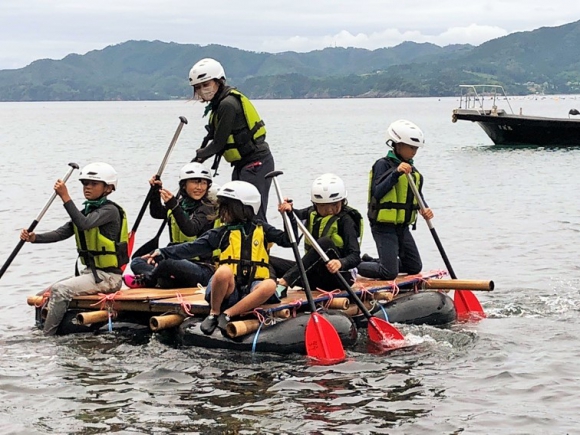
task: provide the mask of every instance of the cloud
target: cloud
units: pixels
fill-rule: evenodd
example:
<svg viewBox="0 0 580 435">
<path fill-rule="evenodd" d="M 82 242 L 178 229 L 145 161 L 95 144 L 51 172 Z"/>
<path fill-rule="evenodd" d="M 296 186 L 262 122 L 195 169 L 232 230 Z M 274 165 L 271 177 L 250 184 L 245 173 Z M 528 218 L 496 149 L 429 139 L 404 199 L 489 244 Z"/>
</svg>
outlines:
<svg viewBox="0 0 580 435">
<path fill-rule="evenodd" d="M 498 27 L 472 24 L 466 27 L 454 27 L 435 35 L 424 34 L 419 31 L 401 31 L 397 29 L 389 29 L 368 34 L 362 33 L 353 34 L 345 29 L 333 35 L 327 35 L 319 37 L 311 37 L 295 36 L 283 39 L 275 38 L 265 40 L 260 47 L 259 51 L 272 52 L 292 51 L 303 52 L 329 47 L 351 47 L 364 48 L 372 50 L 385 47 L 392 47 L 406 41 L 411 41 L 420 43 L 429 42 L 441 46 L 452 44 L 466 44 L 479 45 L 486 41 L 507 35 L 508 31 Z"/>
<path fill-rule="evenodd" d="M 429 42 L 442 46 L 459 43 L 477 44 L 518 31 L 532 30 L 544 26 L 552 27 L 574 21 L 580 17 L 580 3 L 567 0 L 482 0 L 465 5 L 465 1 L 447 0 L 428 2 L 421 0 L 323 0 L 247 0 L 219 5 L 199 5 L 189 0 L 102 0 L 95 2 L 83 2 L 72 0 L 1 0 L 0 7 L 0 69 L 22 67 L 39 58 L 61 58 L 70 53 L 84 54 L 88 51 L 131 40 L 156 40 L 189 44 L 220 44 L 248 50 L 272 52 L 291 51 L 303 52 L 335 46 L 373 49 L 394 46 L 406 41 Z"/>
</svg>

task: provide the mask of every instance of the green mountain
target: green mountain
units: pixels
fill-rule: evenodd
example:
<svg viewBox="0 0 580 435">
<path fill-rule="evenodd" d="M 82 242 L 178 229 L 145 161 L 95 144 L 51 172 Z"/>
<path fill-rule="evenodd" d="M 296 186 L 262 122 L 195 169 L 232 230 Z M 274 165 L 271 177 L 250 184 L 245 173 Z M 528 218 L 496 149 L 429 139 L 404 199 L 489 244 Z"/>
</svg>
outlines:
<svg viewBox="0 0 580 435">
<path fill-rule="evenodd" d="M 477 46 L 465 45 L 438 46 L 433 44 L 406 42 L 394 47 L 371 50 L 352 48 L 328 48 L 305 53 L 287 52 L 274 54 L 253 52 L 217 45 L 204 46 L 153 41 L 130 41 L 90 52 L 84 55 L 72 54 L 61 60 L 38 60 L 21 69 L 0 71 L 0 101 L 121 100 L 158 100 L 190 98 L 192 93 L 186 76 L 194 62 L 204 57 L 217 58 L 224 66 L 229 82 L 253 98 L 326 98 L 404 96 L 456 96 L 458 84 L 502 84 L 511 94 L 536 92 L 553 93 L 580 93 L 580 21 L 562 26 L 512 34 Z"/>
</svg>

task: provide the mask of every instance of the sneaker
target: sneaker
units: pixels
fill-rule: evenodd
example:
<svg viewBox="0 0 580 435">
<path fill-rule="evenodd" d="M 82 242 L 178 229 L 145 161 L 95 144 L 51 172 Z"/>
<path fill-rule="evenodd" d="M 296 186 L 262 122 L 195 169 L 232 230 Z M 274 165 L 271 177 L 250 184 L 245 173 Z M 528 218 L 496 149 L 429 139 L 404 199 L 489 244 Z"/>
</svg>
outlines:
<svg viewBox="0 0 580 435">
<path fill-rule="evenodd" d="M 280 299 L 287 297 L 287 286 L 286 286 L 279 284 L 278 284 L 276 288 L 276 296 Z"/>
<path fill-rule="evenodd" d="M 122 277 L 123 281 L 128 287 L 132 289 L 139 288 L 154 287 L 154 286 L 150 279 L 145 274 L 133 275 L 127 274 Z"/>
<path fill-rule="evenodd" d="M 214 315 L 215 314 L 210 314 L 203 320 L 200 326 L 201 331 L 205 334 L 207 335 L 211 335 L 214 331 L 215 329 L 218 325 L 218 316 Z"/>
<path fill-rule="evenodd" d="M 218 327 L 225 336 L 226 334 L 227 325 L 231 320 L 231 318 L 224 313 L 223 313 L 218 316 L 217 320 L 218 324 Z"/>
<path fill-rule="evenodd" d="M 363 262 L 375 262 L 378 260 L 376 259 L 365 253 L 366 254 L 363 254 L 361 258 Z"/>
</svg>

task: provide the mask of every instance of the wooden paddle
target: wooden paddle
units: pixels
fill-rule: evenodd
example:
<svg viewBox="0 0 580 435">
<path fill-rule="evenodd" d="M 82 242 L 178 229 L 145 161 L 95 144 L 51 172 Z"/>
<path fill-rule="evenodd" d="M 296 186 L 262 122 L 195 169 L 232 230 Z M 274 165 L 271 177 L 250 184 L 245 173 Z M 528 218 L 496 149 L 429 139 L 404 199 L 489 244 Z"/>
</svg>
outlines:
<svg viewBox="0 0 580 435">
<path fill-rule="evenodd" d="M 152 252 L 159 247 L 159 241 L 160 237 L 164 230 L 169 220 L 166 214 L 155 236 L 135 251 L 131 258 L 133 259 L 148 254 Z M 179 201 L 182 192 L 178 192 L 175 196 L 175 200 Z"/>
<path fill-rule="evenodd" d="M 304 288 L 311 311 L 311 316 L 306 326 L 305 335 L 305 343 L 307 355 L 311 358 L 323 364 L 328 365 L 344 361 L 346 357 L 342 343 L 336 330 L 330 322 L 317 311 L 313 296 L 299 250 L 294 231 L 288 213 L 282 213 L 285 228 L 291 243 L 296 262 L 303 282 Z M 272 178 L 280 205 L 284 202 L 282 193 L 276 177 L 284 173 L 281 171 L 273 171 L 265 175 L 266 178 Z"/>
<path fill-rule="evenodd" d="M 42 218 L 57 196 L 56 192 L 54 192 L 41 211 L 28 228 L 27 231 L 32 233 Z M 2 277 L 22 247 L 24 245 L 25 241 L 21 239 L 8 258 L 0 270 L 0 278 Z M 79 165 L 75 163 L 69 163 L 70 168 L 61 180 L 65 183 L 68 180 L 72 173 L 75 169 L 79 169 Z"/>
<path fill-rule="evenodd" d="M 129 234 L 128 243 L 128 253 L 130 257 L 132 255 L 135 239 L 135 235 L 149 203 L 153 193 L 158 186 L 152 185 L 146 197 L 133 226 Z M 187 119 L 183 116 L 179 117 L 180 122 L 171 141 L 160 166 L 155 176 L 156 179 L 160 179 L 167 163 L 169 157 L 175 145 L 184 125 L 188 123 Z"/>
<path fill-rule="evenodd" d="M 389 348 L 400 347 L 400 342 L 404 340 L 404 337 L 397 328 L 385 320 L 375 317 L 370 313 L 362 301 L 354 291 L 343 276 L 339 272 L 335 273 L 342 286 L 349 294 L 363 314 L 368 320 L 368 333 L 370 340 L 384 347 Z M 298 226 L 301 231 L 312 246 L 317 252 L 326 265 L 331 260 L 300 220 L 296 218 Z"/>
<path fill-rule="evenodd" d="M 474 293 L 468 290 L 455 290 L 454 299 L 454 303 L 458 320 L 471 320 L 486 317 L 481 305 Z M 425 219 L 435 242 L 442 258 L 452 279 L 458 279 L 451 265 L 436 231 L 430 219 Z M 422 211 L 426 209 L 425 203 L 415 184 L 414 180 L 410 174 L 406 174 L 409 184 L 417 200 Z"/>
<path fill-rule="evenodd" d="M 155 236 L 150 240 L 144 244 L 134 252 L 131 258 L 134 259 L 150 253 L 157 249 L 159 245 L 159 241 L 160 237 L 163 232 L 168 221 L 167 219 L 164 219 L 161 224 Z"/>
</svg>

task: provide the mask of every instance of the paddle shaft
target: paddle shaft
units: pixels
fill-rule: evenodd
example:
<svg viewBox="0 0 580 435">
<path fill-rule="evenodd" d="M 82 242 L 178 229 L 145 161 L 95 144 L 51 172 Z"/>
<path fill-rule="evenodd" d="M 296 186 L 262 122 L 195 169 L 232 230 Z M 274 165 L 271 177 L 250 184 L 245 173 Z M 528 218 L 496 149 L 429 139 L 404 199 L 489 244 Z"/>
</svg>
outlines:
<svg viewBox="0 0 580 435">
<path fill-rule="evenodd" d="M 373 316 L 371 314 L 355 292 L 352 289 L 344 277 L 339 272 L 334 273 L 349 294 L 353 299 L 358 307 L 368 320 Z M 326 265 L 330 260 L 328 256 L 325 252 L 320 246 L 315 239 L 310 233 L 303 223 L 295 216 L 298 226 L 300 230 L 308 240 L 313 247 L 317 252 Z"/>
<path fill-rule="evenodd" d="M 304 288 L 312 313 L 316 312 L 316 307 L 305 269 L 302 260 L 290 218 L 288 213 L 282 213 L 282 218 L 292 246 L 292 248 L 300 274 L 302 278 Z M 282 192 L 275 176 L 272 177 L 278 199 L 280 204 L 284 202 Z"/>
<path fill-rule="evenodd" d="M 135 251 L 131 257 L 133 259 L 150 253 L 158 248 L 160 236 L 161 236 L 169 220 L 167 215 L 163 220 L 156 234 L 152 239 L 145 243 L 139 248 Z M 175 196 L 176 200 L 179 201 L 181 197 L 181 190 Z"/>
<path fill-rule="evenodd" d="M 425 219 L 441 256 L 452 279 L 458 279 L 452 267 L 445 251 L 437 233 L 430 219 Z M 408 181 L 408 183 L 412 190 L 419 204 L 421 211 L 423 211 L 427 208 L 423 199 L 411 175 L 410 174 L 406 174 Z"/>
<path fill-rule="evenodd" d="M 175 146 L 182 129 L 184 125 L 188 123 L 187 119 L 183 116 L 179 117 L 180 122 L 176 130 L 167 150 L 159 168 L 155 176 L 156 180 L 160 179 L 160 178 L 167 164 L 168 159 L 171 153 Z M 146 197 L 133 226 L 131 230 L 131 237 L 136 232 L 144 215 L 151 198 L 154 191 L 159 186 L 153 185 L 150 189 Z"/>
<path fill-rule="evenodd" d="M 54 201 L 58 193 L 54 192 L 53 193 L 45 205 L 37 216 L 30 225 L 27 230 L 28 232 L 32 232 L 36 227 L 48 209 Z M 25 241 L 21 239 L 8 258 L 0 270 L 0 278 L 1 278 L 16 256 L 22 247 L 24 245 Z M 78 164 L 74 163 L 69 163 L 70 168 L 62 179 L 64 183 L 69 179 L 75 169 L 79 169 Z"/>
</svg>

